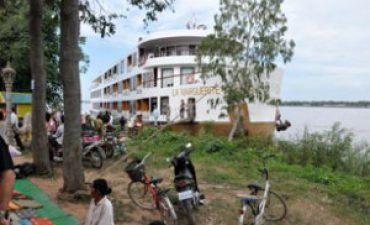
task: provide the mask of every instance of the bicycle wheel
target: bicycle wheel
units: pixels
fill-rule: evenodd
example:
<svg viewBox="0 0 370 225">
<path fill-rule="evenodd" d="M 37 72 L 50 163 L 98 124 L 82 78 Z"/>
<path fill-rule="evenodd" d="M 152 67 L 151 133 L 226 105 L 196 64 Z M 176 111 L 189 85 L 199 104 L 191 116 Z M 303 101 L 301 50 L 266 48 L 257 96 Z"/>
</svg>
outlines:
<svg viewBox="0 0 370 225">
<path fill-rule="evenodd" d="M 156 204 L 154 200 L 150 190 L 150 186 L 142 182 L 130 182 L 128 186 L 128 194 L 133 203 L 142 209 L 147 210 L 152 210 L 156 209 Z"/>
<path fill-rule="evenodd" d="M 250 205 L 247 204 L 245 205 L 246 209 L 243 214 L 242 213 L 239 217 L 239 223 L 237 224 L 242 225 L 250 225 L 254 224 L 255 216 L 253 213 L 253 210 Z"/>
<path fill-rule="evenodd" d="M 177 216 L 173 206 L 171 202 L 167 196 L 160 200 L 160 210 L 162 215 L 162 219 L 164 220 L 167 225 L 177 225 Z"/>
<path fill-rule="evenodd" d="M 287 208 L 286 204 L 282 198 L 282 197 L 278 195 L 278 194 L 272 191 L 269 191 L 269 194 L 266 202 L 264 215 L 263 216 L 265 220 L 273 222 L 278 221 L 279 221 L 285 218 L 287 214 Z"/>
</svg>

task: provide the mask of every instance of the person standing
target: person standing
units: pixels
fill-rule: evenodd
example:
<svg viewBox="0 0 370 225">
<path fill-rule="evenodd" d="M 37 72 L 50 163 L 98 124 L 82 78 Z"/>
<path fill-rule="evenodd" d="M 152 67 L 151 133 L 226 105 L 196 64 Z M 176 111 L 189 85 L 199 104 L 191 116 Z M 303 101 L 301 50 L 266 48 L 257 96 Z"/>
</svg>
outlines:
<svg viewBox="0 0 370 225">
<path fill-rule="evenodd" d="M 8 146 L 3 138 L 0 135 L 0 225 L 10 225 L 10 223 L 7 212 L 8 204 L 11 199 L 13 191 L 15 179 L 15 174 L 13 170 L 14 165 L 9 152 Z"/>
<path fill-rule="evenodd" d="M 167 123 L 170 123 L 171 117 L 171 110 L 169 104 L 166 108 L 166 117 Z"/>
<path fill-rule="evenodd" d="M 90 204 L 86 221 L 84 225 L 114 225 L 114 221 L 113 208 L 111 201 L 107 197 L 107 195 L 111 194 L 112 190 L 108 186 L 106 179 L 97 179 L 92 182 L 91 188 L 91 193 L 92 199 Z"/>
<path fill-rule="evenodd" d="M 6 143 L 8 143 L 6 133 L 6 127 L 7 127 L 6 125 L 5 116 L 3 112 L 1 110 L 0 112 L 0 136 L 4 139 Z"/>
<path fill-rule="evenodd" d="M 20 149 L 22 152 L 24 149 L 24 148 L 23 144 L 19 135 L 19 122 L 18 117 L 15 111 L 15 109 L 16 108 L 12 107 L 11 118 L 11 123 L 14 134 L 14 137 L 17 145 Z"/>
<path fill-rule="evenodd" d="M 47 112 L 46 115 L 46 126 L 47 134 L 50 135 L 54 134 L 56 130 L 56 126 L 55 122 L 52 118 L 50 113 Z"/>
<path fill-rule="evenodd" d="M 61 118 L 60 123 L 54 136 L 56 137 L 56 139 L 57 143 L 61 146 L 63 146 L 64 134 L 64 117 L 62 114 Z"/>
<path fill-rule="evenodd" d="M 180 119 L 183 120 L 184 120 L 185 116 L 185 102 L 182 98 L 180 106 Z"/>
<path fill-rule="evenodd" d="M 104 123 L 102 117 L 103 117 L 102 113 L 99 113 L 96 119 L 95 123 L 95 127 L 96 131 L 100 134 L 98 135 L 103 135 L 104 133 Z"/>
<path fill-rule="evenodd" d="M 157 126 L 158 126 L 159 112 L 159 110 L 157 106 L 155 106 L 154 111 L 153 109 L 152 115 L 154 119 L 154 125 Z"/>
<path fill-rule="evenodd" d="M 121 131 L 124 132 L 125 132 L 125 128 L 127 121 L 127 119 L 123 116 L 125 115 L 122 115 L 119 122 L 120 122 L 121 127 Z"/>
</svg>

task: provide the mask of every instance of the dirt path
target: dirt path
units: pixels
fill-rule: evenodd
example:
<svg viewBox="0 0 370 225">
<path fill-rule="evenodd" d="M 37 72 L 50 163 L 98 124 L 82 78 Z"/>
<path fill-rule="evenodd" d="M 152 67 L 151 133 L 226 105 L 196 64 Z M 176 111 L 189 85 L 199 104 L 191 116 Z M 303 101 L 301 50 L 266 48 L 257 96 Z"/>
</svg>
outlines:
<svg viewBox="0 0 370 225">
<path fill-rule="evenodd" d="M 206 195 L 206 204 L 197 213 L 197 220 L 200 225 L 230 225 L 237 224 L 238 211 L 240 204 L 236 195 L 239 193 L 245 193 L 246 190 L 234 188 L 229 185 L 200 183 L 200 188 Z M 123 171 L 122 166 L 112 168 L 104 173 L 103 177 L 108 180 L 113 190 L 111 197 L 114 206 L 116 221 L 116 225 L 147 225 L 150 221 L 161 218 L 156 211 L 143 211 L 138 208 L 132 203 L 127 194 L 127 187 L 130 180 Z M 281 222 L 274 224 L 279 225 L 298 225 L 302 224 L 309 225 L 352 225 L 351 221 L 339 217 L 333 214 L 329 204 L 311 199 L 304 196 L 300 198 L 284 193 L 287 200 L 289 213 L 287 219 Z M 64 201 L 58 200 L 58 190 L 62 185 L 62 172 L 60 167 L 55 167 L 55 177 L 51 179 L 35 178 L 37 177 L 30 178 L 31 181 L 49 194 L 50 198 L 67 212 L 73 215 L 82 221 L 87 213 L 88 203 L 80 203 L 76 202 L 72 203 Z M 85 171 L 86 181 L 90 182 L 99 176 L 96 170 L 87 168 Z M 171 177 L 171 171 L 163 169 L 157 171 L 156 175 L 166 178 Z M 15 160 L 17 164 L 26 161 L 31 161 L 26 157 L 20 157 Z M 114 162 L 108 159 L 105 164 L 105 168 Z M 186 225 L 183 219 L 177 225 Z M 161 185 L 171 187 L 168 182 Z M 320 193 L 310 193 L 312 194 L 320 195 Z"/>
</svg>

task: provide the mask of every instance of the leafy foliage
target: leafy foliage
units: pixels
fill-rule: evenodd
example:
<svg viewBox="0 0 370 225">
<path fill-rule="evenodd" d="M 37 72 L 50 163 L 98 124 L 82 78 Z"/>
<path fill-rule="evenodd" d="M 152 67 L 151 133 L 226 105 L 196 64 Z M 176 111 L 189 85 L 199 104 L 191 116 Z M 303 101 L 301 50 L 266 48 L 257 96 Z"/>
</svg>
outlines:
<svg viewBox="0 0 370 225">
<path fill-rule="evenodd" d="M 281 11 L 280 7 L 282 0 L 267 1 L 245 0 L 221 0 L 220 14 L 215 16 L 215 34 L 209 36 L 203 40 L 198 52 L 198 61 L 201 67 L 203 76 L 208 76 L 213 75 L 220 76 L 223 82 L 223 87 L 227 100 L 229 104 L 240 102 L 247 98 L 251 101 L 258 100 L 266 100 L 268 97 L 268 85 L 265 74 L 267 75 L 276 68 L 275 59 L 279 56 L 283 57 L 284 62 L 288 62 L 291 58 L 293 53 L 294 41 L 287 42 L 284 38 L 285 33 L 287 29 L 286 24 L 286 17 Z"/>
<path fill-rule="evenodd" d="M 210 35 L 204 39 L 199 47 L 197 55 L 198 62 L 202 72 L 203 77 L 212 76 L 219 76 L 222 80 L 222 87 L 226 96 L 228 104 L 240 103 L 247 99 L 250 101 L 260 100 L 265 101 L 270 97 L 268 95 L 269 85 L 267 81 L 269 75 L 276 67 L 276 60 L 280 57 L 285 63 L 291 60 L 295 43 L 291 40 L 289 41 L 285 39 L 285 34 L 287 30 L 287 18 L 281 10 L 282 0 L 221 0 L 220 10 L 219 14 L 215 16 L 215 34 Z"/>
<path fill-rule="evenodd" d="M 173 12 L 174 10 L 172 6 L 175 0 L 129 0 L 129 3 L 133 6 L 146 11 L 146 16 L 143 20 L 143 22 L 147 25 L 149 21 L 154 21 L 158 19 L 158 13 L 162 12 L 168 8 L 171 8 Z"/>
<path fill-rule="evenodd" d="M 30 46 L 29 28 L 28 23 L 29 6 L 27 1 L 4 1 L 5 6 L 0 9 L 0 67 L 3 67 L 6 63 L 6 61 L 11 61 L 13 66 L 17 72 L 16 80 L 14 84 L 14 89 L 17 91 L 30 91 L 31 87 L 31 75 L 29 58 Z M 45 62 L 47 77 L 47 103 L 60 102 L 61 100 L 62 84 L 59 76 L 58 67 L 59 38 L 57 34 L 57 31 L 59 20 L 52 9 L 53 8 L 45 7 L 43 14 L 43 30 L 44 46 Z"/>
<path fill-rule="evenodd" d="M 106 36 L 110 36 L 115 34 L 116 30 L 116 26 L 114 22 L 117 19 L 128 17 L 122 13 L 116 12 L 107 12 L 103 7 L 99 0 L 81 0 L 79 7 L 80 13 L 80 17 L 81 21 L 85 23 L 90 25 L 95 32 L 100 34 L 103 39 Z M 143 19 L 144 24 L 147 25 L 150 21 L 154 21 L 158 19 L 158 13 L 160 13 L 172 6 L 174 0 L 166 0 L 162 1 L 158 0 L 128 0 L 129 7 L 127 9 L 128 11 L 131 7 L 135 7 L 141 10 L 145 10 L 146 13 Z M 92 2 L 97 4 L 99 9 L 97 9 L 91 6 Z"/>
<path fill-rule="evenodd" d="M 341 128 L 339 122 L 333 125 L 332 130 L 321 133 L 315 132 L 311 133 L 306 129 L 302 136 L 293 141 L 282 141 L 278 142 L 278 148 L 283 154 L 285 159 L 288 163 L 306 166 L 311 165 L 315 167 L 327 167 L 334 171 L 339 171 L 362 176 L 370 175 L 370 148 L 367 143 L 355 144 L 353 141 L 353 134 L 342 128 Z"/>
</svg>

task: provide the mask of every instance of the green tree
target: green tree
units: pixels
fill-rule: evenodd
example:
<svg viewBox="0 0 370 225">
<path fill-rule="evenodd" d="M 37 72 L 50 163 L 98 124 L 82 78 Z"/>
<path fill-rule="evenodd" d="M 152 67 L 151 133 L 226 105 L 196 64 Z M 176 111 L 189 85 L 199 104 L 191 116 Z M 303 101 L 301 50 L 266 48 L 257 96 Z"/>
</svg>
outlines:
<svg viewBox="0 0 370 225">
<path fill-rule="evenodd" d="M 281 9 L 283 0 L 221 0 L 219 14 L 215 15 L 215 20 L 214 33 L 203 39 L 198 49 L 197 60 L 204 79 L 210 76 L 218 76 L 222 81 L 222 87 L 228 107 L 229 112 L 234 111 L 237 115 L 229 135 L 229 140 L 232 140 L 242 118 L 242 104 L 247 102 L 260 101 L 266 102 L 270 99 L 268 93 L 269 89 L 268 76 L 276 69 L 276 60 L 281 60 L 285 63 L 289 62 L 293 55 L 293 51 L 295 44 L 292 40 L 286 40 L 285 35 L 287 28 L 287 19 Z"/>
<path fill-rule="evenodd" d="M 2 6 L 0 3 L 0 67 L 5 67 L 6 61 L 11 61 L 13 66 L 19 75 L 16 79 L 14 86 L 14 91 L 31 91 L 31 81 L 32 77 L 31 73 L 30 56 L 31 45 L 29 24 L 30 6 L 27 1 L 9 1 L 4 0 Z M 59 24 L 59 20 L 54 9 L 47 5 L 43 6 L 42 27 L 43 49 L 45 56 L 45 68 L 47 76 L 47 103 L 53 105 L 62 102 L 60 96 L 62 85 L 58 70 L 59 38 L 57 31 Z"/>
</svg>

